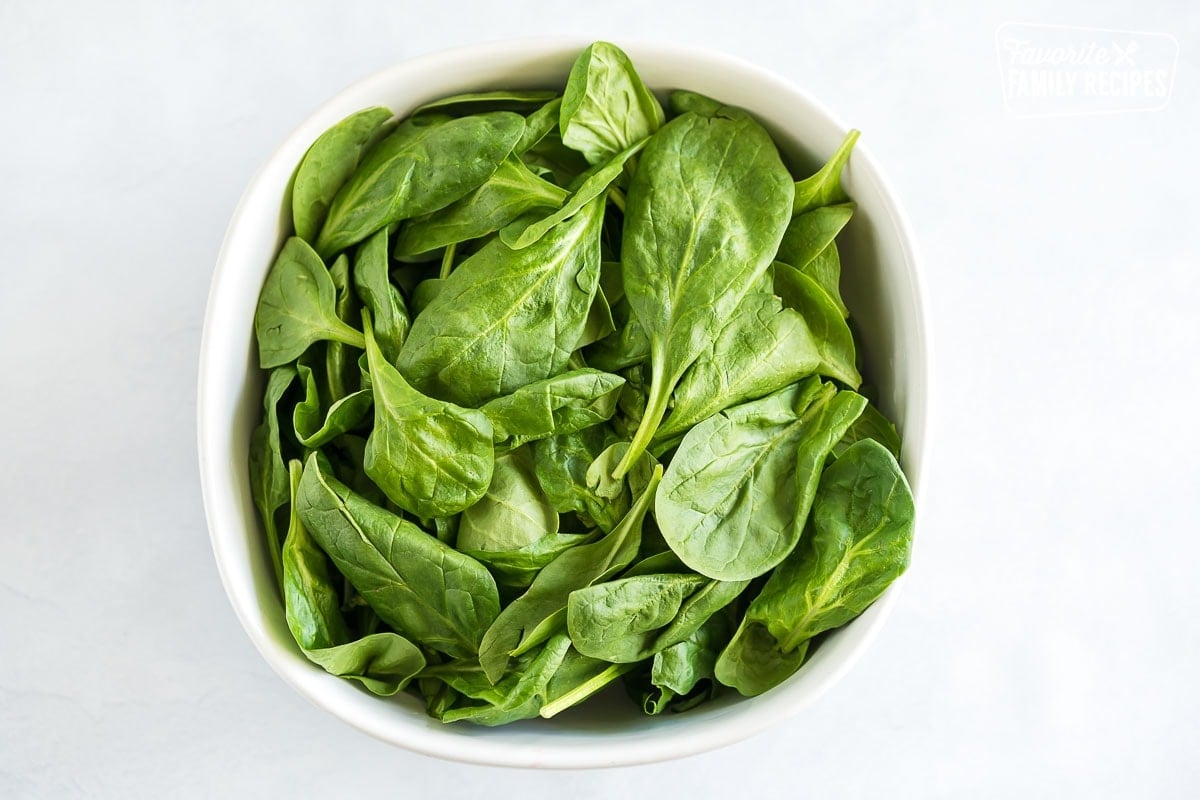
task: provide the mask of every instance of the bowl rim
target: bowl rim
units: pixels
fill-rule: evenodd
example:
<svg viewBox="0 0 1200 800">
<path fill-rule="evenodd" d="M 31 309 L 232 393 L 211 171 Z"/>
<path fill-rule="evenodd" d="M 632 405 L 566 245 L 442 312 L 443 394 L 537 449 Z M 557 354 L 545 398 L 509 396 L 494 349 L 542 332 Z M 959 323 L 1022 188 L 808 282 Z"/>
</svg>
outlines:
<svg viewBox="0 0 1200 800">
<path fill-rule="evenodd" d="M 844 677 L 871 645 L 893 609 L 909 573 L 902 576 L 855 622 L 858 639 L 840 654 L 842 659 L 815 682 L 808 681 L 803 696 L 757 706 L 752 713 L 722 715 L 715 724 L 676 727 L 658 737 L 614 741 L 601 746 L 573 742 L 566 736 L 562 745 L 530 747 L 529 743 L 504 741 L 497 736 L 428 735 L 437 729 L 374 723 L 350 712 L 320 687 L 321 680 L 342 681 L 330 675 L 303 675 L 286 662 L 258 623 L 262 608 L 235 582 L 234 568 L 218 528 L 217 509 L 228 500 L 230 480 L 221 481 L 223 461 L 209 457 L 216 450 L 219 422 L 208 415 L 215 372 L 223 368 L 210 346 L 223 301 L 221 291 L 241 229 L 247 223 L 244 212 L 265 189 L 261 178 L 290 152 L 315 138 L 309 131 L 349 96 L 399 84 L 406 73 L 439 68 L 453 69 L 465 60 L 498 59 L 581 50 L 593 41 L 583 36 L 541 36 L 495 40 L 452 47 L 406 59 L 352 82 L 321 103 L 289 133 L 251 176 L 231 217 L 210 281 L 200 348 L 197 394 L 197 439 L 202 498 L 214 556 L 224 590 L 243 629 L 271 669 L 309 702 L 375 738 L 422 754 L 458 762 L 521 768 L 594 768 L 652 763 L 689 756 L 741 741 L 798 714 Z M 923 271 L 909 220 L 892 186 L 868 146 L 858 142 L 853 157 L 880 194 L 910 286 L 914 323 L 912 334 L 921 358 L 916 370 L 923 390 L 910 399 L 922 428 L 919 462 L 905 473 L 918 500 L 930 457 L 931 393 L 934 356 Z M 844 133 L 851 129 L 836 114 L 793 81 L 745 59 L 705 47 L 660 40 L 629 38 L 619 44 L 637 64 L 639 52 L 653 51 L 658 58 L 702 61 L 749 76 L 774 91 L 786 91 L 826 124 Z M 916 526 L 920 527 L 922 503 L 918 502 Z"/>
</svg>

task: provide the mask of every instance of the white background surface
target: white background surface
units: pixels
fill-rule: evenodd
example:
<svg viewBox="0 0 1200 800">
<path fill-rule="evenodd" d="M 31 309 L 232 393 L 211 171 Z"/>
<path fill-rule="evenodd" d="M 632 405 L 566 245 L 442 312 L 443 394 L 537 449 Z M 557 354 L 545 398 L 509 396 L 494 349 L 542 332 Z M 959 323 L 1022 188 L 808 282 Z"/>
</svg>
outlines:
<svg viewBox="0 0 1200 800">
<path fill-rule="evenodd" d="M 1198 170 L 1200 12 L 1194 4 L 1057 3 L 893 4 L 859 9 L 742 2 L 468 3 L 249 3 L 68 3 L 11 1 L 0 4 L 0 387 L 0 797 L 514 796 L 745 796 L 782 791 L 793 797 L 1195 797 L 1200 790 L 1200 540 L 1195 509 L 1200 489 L 1194 405 L 1200 392 L 1200 295 Z M 226 223 L 249 176 L 287 132 L 342 86 L 408 56 L 473 41 L 560 31 L 610 39 L 665 38 L 709 46 L 753 60 L 796 81 L 861 129 L 906 204 L 922 248 L 937 351 L 933 444 L 914 568 L 890 624 L 852 674 L 803 716 L 736 747 L 670 764 L 586 773 L 534 773 L 446 764 L 379 744 L 310 706 L 271 673 L 238 625 L 215 574 L 199 495 L 194 433 L 196 364 L 208 281 Z M 1005 115 L 994 43 L 997 26 L 1010 20 L 1171 32 L 1181 47 L 1172 100 L 1162 112 L 1039 120 Z"/>
</svg>

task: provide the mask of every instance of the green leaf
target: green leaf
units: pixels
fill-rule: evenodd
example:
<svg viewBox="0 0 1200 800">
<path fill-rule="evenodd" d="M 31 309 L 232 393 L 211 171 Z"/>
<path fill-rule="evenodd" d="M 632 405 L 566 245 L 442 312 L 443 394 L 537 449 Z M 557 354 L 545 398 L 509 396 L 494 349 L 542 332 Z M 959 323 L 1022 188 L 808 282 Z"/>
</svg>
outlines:
<svg viewBox="0 0 1200 800">
<path fill-rule="evenodd" d="M 387 696 L 399 692 L 424 665 L 424 657 L 415 645 L 394 632 L 378 633 L 353 642 L 342 613 L 340 594 L 331 579 L 328 559 L 309 535 L 297 512 L 297 497 L 302 471 L 300 462 L 292 461 L 289 466 L 292 503 L 291 520 L 283 551 L 285 618 L 290 631 L 305 656 L 332 674 L 356 680 L 374 693 Z"/>
<path fill-rule="evenodd" d="M 333 403 L 351 393 L 349 387 L 358 385 L 359 375 L 356 362 L 362 348 L 351 348 L 340 341 L 330 341 L 325 344 L 325 377 L 328 384 L 328 399 Z M 360 317 L 360 305 L 351 288 L 349 258 L 344 254 L 340 254 L 328 272 L 335 287 L 335 311 L 341 320 L 352 327 Z"/>
<path fill-rule="evenodd" d="M 883 445 L 867 438 L 851 446 L 821 476 L 810 519 L 811 533 L 797 550 L 775 570 L 747 611 L 741 628 L 718 662 L 717 677 L 747 695 L 758 694 L 782 682 L 797 669 L 813 636 L 843 625 L 863 613 L 908 566 L 915 512 L 912 495 L 898 463 Z"/>
<path fill-rule="evenodd" d="M 459 546 L 461 551 L 484 564 L 495 577 L 498 583 L 505 586 L 523 589 L 528 588 L 540 570 L 568 549 L 594 541 L 597 533 L 550 533 L 528 544 L 510 550 L 475 550 Z"/>
<path fill-rule="evenodd" d="M 644 151 L 628 193 L 622 249 L 624 289 L 635 316 L 650 338 L 652 376 L 646 411 L 620 473 L 651 443 L 679 379 L 736 311 L 744 297 L 767 270 L 789 221 L 793 184 L 769 135 L 749 117 L 702 117 L 689 113 L 672 120 L 654 137 Z"/>
<path fill-rule="evenodd" d="M 730 621 L 731 615 L 723 611 L 713 614 L 685 640 L 664 649 L 655 655 L 652 666 L 651 680 L 653 685 L 680 697 L 690 694 L 701 681 L 713 679 L 717 658 L 730 639 L 733 629 Z"/>
<path fill-rule="evenodd" d="M 591 369 L 580 369 L 522 386 L 511 394 L 487 402 L 481 409 L 493 423 L 495 442 L 511 441 L 513 446 L 554 435 L 573 433 L 606 421 L 615 413 L 618 399 L 625 381 L 623 377 Z"/>
<path fill-rule="evenodd" d="M 816 635 L 840 626 L 862 613 L 908 567 L 915 507 L 906 480 L 894 457 L 879 442 L 864 440 L 848 448 L 821 477 L 812 513 L 813 534 L 807 547 L 779 567 L 746 613 L 748 618 L 766 625 L 785 653 Z"/>
<path fill-rule="evenodd" d="M 848 199 L 841 185 L 841 174 L 860 135 L 859 131 L 851 130 L 828 162 L 815 174 L 796 183 L 793 210 L 793 214 L 799 215 L 823 206 L 844 202 Z"/>
<path fill-rule="evenodd" d="M 557 92 L 548 90 L 507 90 L 502 90 L 462 93 L 426 102 L 413 110 L 411 116 L 418 116 L 434 110 L 448 114 L 476 114 L 489 111 L 514 111 L 533 105 L 541 105 L 558 97 Z"/>
<path fill-rule="evenodd" d="M 495 239 L 452 271 L 431 303 L 417 316 L 400 356 L 399 367 L 404 376 L 422 392 L 473 407 L 563 371 L 582 333 L 599 278 L 599 236 L 603 204 L 597 200 L 574 217 L 558 225 L 535 245 L 514 251 Z"/>
<path fill-rule="evenodd" d="M 496 459 L 492 480 L 484 496 L 477 502 L 462 512 L 458 532 L 457 547 L 464 551 L 512 551 L 528 546 L 558 531 L 559 516 L 543 495 L 537 482 L 531 456 L 527 448 L 519 448 Z"/>
<path fill-rule="evenodd" d="M 503 242 L 513 249 L 523 249 L 535 243 L 551 229 L 580 211 L 588 204 L 605 193 L 622 172 L 627 162 L 648 143 L 649 138 L 640 140 L 616 154 L 609 160 L 586 173 L 579 185 L 559 208 L 548 214 L 517 220 L 502 229 L 500 235 Z"/>
<path fill-rule="evenodd" d="M 543 622 L 566 609 L 569 595 L 573 591 L 607 579 L 628 565 L 637 553 L 643 522 L 662 476 L 662 468 L 657 467 L 646 488 L 618 526 L 598 541 L 572 548 L 558 556 L 539 573 L 526 593 L 507 606 L 485 634 L 479 652 L 480 662 L 490 680 L 497 681 L 507 668 L 510 654 Z"/>
<path fill-rule="evenodd" d="M 283 586 L 283 572 L 281 558 L 281 544 L 276 517 L 277 511 L 289 503 L 288 471 L 283 458 L 278 411 L 278 405 L 297 374 L 295 367 L 288 365 L 271 370 L 263 398 L 264 417 L 252 434 L 249 447 L 249 466 L 252 499 L 265 529 L 268 550 L 278 585 Z"/>
<path fill-rule="evenodd" d="M 370 391 L 357 391 L 333 403 L 327 413 L 323 413 L 316 379 L 311 369 L 303 364 L 298 364 L 297 369 L 306 393 L 304 399 L 294 407 L 293 423 L 297 439 L 305 447 L 311 449 L 319 448 L 341 435 L 359 428 L 369 417 L 372 405 L 372 395 Z"/>
<path fill-rule="evenodd" d="M 368 439 L 365 454 L 365 471 L 395 504 L 420 517 L 447 516 L 461 511 L 475 503 L 484 495 L 491 480 L 494 466 L 493 429 L 486 415 L 479 410 L 463 408 L 425 396 L 410 386 L 396 369 L 384 359 L 375 342 L 369 319 L 365 314 L 366 346 L 375 411 L 374 427 Z"/>
<path fill-rule="evenodd" d="M 614 503 L 603 501 L 594 494 L 588 483 L 588 473 L 591 466 L 604 451 L 619 440 L 608 425 L 598 425 L 570 434 L 558 435 L 535 441 L 530 444 L 534 461 L 535 473 L 542 490 L 555 509 L 561 513 L 573 512 L 584 519 L 585 524 L 598 526 L 607 533 L 617 526 L 627 510 L 631 501 L 626 493 L 624 509 Z"/>
<path fill-rule="evenodd" d="M 817 370 L 819 374 L 836 379 L 852 388 L 858 388 L 862 379 L 856 367 L 855 343 L 852 332 L 836 303 L 817 282 L 807 275 L 785 263 L 774 262 L 774 288 L 786 307 L 793 309 L 800 313 L 808 327 L 820 358 Z"/>
<path fill-rule="evenodd" d="M 465 720 L 479 725 L 494 726 L 537 716 L 543 705 L 551 680 L 562 664 L 570 646 L 569 637 L 561 635 L 549 640 L 538 654 L 513 675 L 513 679 L 502 686 L 502 691 L 489 704 L 454 708 L 447 711 L 441 719 L 445 722 Z"/>
<path fill-rule="evenodd" d="M 660 104 L 638 75 L 627 55 L 614 45 L 606 42 L 596 42 L 583 51 L 574 63 L 565 88 L 560 116 L 560 129 L 563 143 L 584 155 L 590 164 L 602 163 L 617 153 L 652 134 L 662 126 L 665 116 Z"/>
<path fill-rule="evenodd" d="M 524 129 L 524 119 L 510 112 L 493 112 L 428 124 L 407 121 L 373 148 L 334 198 L 317 241 L 317 252 L 330 255 L 364 240 L 373 233 L 395 222 L 429 213 L 449 205 L 486 181 L 513 149 Z"/>
<path fill-rule="evenodd" d="M 670 548 L 692 569 L 711 578 L 732 581 L 758 577 L 779 564 L 795 546 L 800 537 L 826 456 L 861 412 L 866 399 L 812 378 L 762 399 L 731 408 L 697 425 L 684 437 L 669 466 L 656 502 L 656 519 Z"/>
<path fill-rule="evenodd" d="M 556 133 L 558 128 L 562 101 L 562 97 L 556 97 L 545 104 L 527 116 L 525 120 L 525 129 L 520 140 L 514 148 L 514 155 L 520 156 L 541 142 L 552 133 Z"/>
<path fill-rule="evenodd" d="M 568 601 L 568 627 L 574 647 L 585 655 L 615 663 L 629 663 L 641 661 L 690 637 L 708 618 L 735 599 L 748 585 L 748 581 L 722 582 L 691 574 L 648 574 L 595 584 L 572 592 Z"/>
<path fill-rule="evenodd" d="M 336 291 L 332 278 L 319 257 L 308 244 L 296 237 L 291 237 L 286 242 L 268 274 L 260 297 L 255 319 L 260 366 L 267 369 L 294 361 L 314 342 L 325 340 L 338 341 L 359 348 L 363 346 L 362 334 L 341 320 L 336 311 Z"/>
<path fill-rule="evenodd" d="M 692 426 L 731 406 L 770 394 L 813 373 L 820 364 L 820 356 L 812 335 L 802 316 L 792 309 L 785 309 L 777 296 L 768 291 L 747 293 L 740 307 L 683 376 L 674 393 L 672 411 L 658 431 L 656 439 L 662 441 L 683 434 Z"/>
<path fill-rule="evenodd" d="M 895 458 L 899 459 L 902 443 L 895 426 L 872 404 L 868 404 L 861 415 L 832 450 L 832 455 L 839 457 L 852 445 L 862 440 L 871 439 L 883 445 Z"/>
<path fill-rule="evenodd" d="M 342 573 L 382 619 L 403 636 L 454 657 L 474 658 L 483 635 L 498 615 L 499 602 L 495 581 L 482 565 L 442 543 L 410 523 L 365 500 L 329 474 L 318 453 L 311 454 L 305 464 L 297 496 L 297 512 L 306 529 Z"/>
<path fill-rule="evenodd" d="M 310 243 L 314 242 L 334 197 L 341 187 L 354 172 L 364 155 L 389 131 L 392 110 L 382 107 L 367 108 L 349 116 L 324 132 L 310 147 L 301 162 L 293 182 L 292 195 L 292 212 L 296 236 Z"/>
<path fill-rule="evenodd" d="M 537 209 L 556 209 L 569 197 L 565 190 L 536 176 L 515 154 L 504 160 L 494 174 L 478 188 L 446 207 L 409 221 L 401 228 L 395 249 L 396 257 L 409 257 L 440 249 L 449 245 L 479 238 L 499 230 L 527 212 Z"/>
<path fill-rule="evenodd" d="M 369 310 L 374 327 L 373 332 L 381 352 L 389 363 L 395 364 L 410 325 L 409 315 L 402 295 L 391 282 L 388 275 L 387 230 L 381 230 L 365 241 L 358 249 L 354 262 L 353 279 L 354 288 L 364 307 Z"/>
</svg>

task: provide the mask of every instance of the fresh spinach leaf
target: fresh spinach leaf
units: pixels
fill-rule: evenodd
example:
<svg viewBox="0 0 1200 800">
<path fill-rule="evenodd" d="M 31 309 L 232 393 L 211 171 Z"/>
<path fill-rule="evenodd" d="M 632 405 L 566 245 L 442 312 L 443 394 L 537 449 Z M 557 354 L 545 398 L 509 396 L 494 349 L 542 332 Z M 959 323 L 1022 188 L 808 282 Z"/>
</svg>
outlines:
<svg viewBox="0 0 1200 800">
<path fill-rule="evenodd" d="M 293 182 L 292 195 L 292 212 L 295 234 L 310 243 L 315 241 L 333 198 L 341 187 L 354 172 L 364 155 L 391 129 L 392 110 L 382 107 L 374 107 L 352 114 L 323 133 L 309 148 L 299 166 Z"/>
<path fill-rule="evenodd" d="M 560 117 L 560 128 L 563 144 L 583 154 L 589 163 L 598 164 L 654 133 L 664 124 L 665 116 L 660 104 L 638 75 L 627 55 L 614 45 L 606 42 L 596 42 L 584 50 L 573 65 L 564 91 Z"/>
<path fill-rule="evenodd" d="M 778 684 L 792 673 L 787 669 L 815 635 L 841 626 L 863 613 L 908 566 L 914 516 L 913 498 L 903 474 L 893 455 L 880 443 L 867 438 L 852 445 L 823 474 L 814 500 L 806 545 L 798 549 L 773 573 L 747 610 L 742 626 L 718 664 L 718 677 L 744 694 L 757 694 Z M 773 670 L 756 666 L 778 664 Z"/>
<path fill-rule="evenodd" d="M 289 365 L 275 368 L 269 375 L 263 399 L 264 417 L 252 433 L 249 449 L 249 469 L 251 481 L 251 495 L 265 530 L 268 550 L 278 585 L 283 586 L 283 571 L 281 559 L 281 539 L 278 532 L 277 511 L 289 503 L 288 471 L 284 461 L 279 422 L 279 403 L 297 375 L 295 367 Z"/>
<path fill-rule="evenodd" d="M 820 358 L 816 369 L 819 374 L 836 379 L 855 389 L 861 384 L 862 378 L 856 366 L 855 342 L 850 328 L 836 303 L 817 282 L 799 270 L 781 262 L 774 262 L 774 288 L 786 307 L 794 309 L 801 314 L 809 328 Z"/>
<path fill-rule="evenodd" d="M 552 638 L 519 670 L 514 671 L 510 680 L 490 703 L 449 709 L 441 718 L 446 722 L 465 720 L 479 725 L 494 726 L 538 716 L 544 704 L 551 681 L 563 662 L 571 643 L 567 636 L 559 635 Z"/>
<path fill-rule="evenodd" d="M 540 571 L 527 592 L 507 606 L 485 634 L 479 650 L 480 663 L 489 679 L 496 682 L 507 668 L 511 652 L 519 648 L 525 640 L 533 639 L 536 631 L 549 619 L 565 612 L 570 592 L 609 578 L 629 564 L 637 553 L 643 521 L 662 477 L 662 468 L 658 466 L 654 471 L 646 488 L 618 526 L 596 542 L 572 548 L 561 554 Z"/>
<path fill-rule="evenodd" d="M 652 378 L 644 417 L 618 474 L 623 474 L 652 441 L 678 381 L 711 340 L 711 331 L 724 325 L 769 266 L 789 220 L 794 185 L 769 135 L 750 118 L 700 117 L 690 112 L 671 121 L 648 143 L 630 187 L 622 245 L 624 289 L 635 316 L 650 337 Z"/>
<path fill-rule="evenodd" d="M 629 160 L 649 142 L 648 138 L 639 141 L 619 152 L 606 162 L 585 173 L 578 187 L 560 207 L 551 213 L 531 219 L 519 219 L 501 230 L 500 237 L 505 244 L 514 249 L 522 249 L 533 244 L 554 227 L 577 213 L 591 202 L 605 193 L 622 172 Z"/>
<path fill-rule="evenodd" d="M 696 574 L 650 574 L 623 578 L 596 584 L 574 591 L 569 595 L 567 621 L 573 644 L 582 654 L 614 663 L 628 663 L 641 661 L 689 638 L 708 618 L 735 599 L 748 585 L 748 581 L 724 582 L 711 580 Z"/>
<path fill-rule="evenodd" d="M 514 251 L 496 239 L 458 266 L 444 282 L 436 296 L 416 318 L 400 356 L 399 369 L 414 386 L 428 394 L 472 407 L 563 371 L 583 330 L 599 278 L 599 232 L 604 204 L 597 200 L 526 249 Z"/>
<path fill-rule="evenodd" d="M 354 679 L 376 694 L 390 696 L 403 688 L 425 665 L 424 657 L 416 646 L 396 633 L 378 633 L 353 641 L 342 612 L 340 593 L 332 583 L 328 559 L 309 535 L 297 513 L 297 496 L 302 470 L 300 462 L 293 461 L 289 463 L 292 504 L 291 520 L 283 551 L 285 618 L 294 639 L 308 658 L 334 675 Z"/>
<path fill-rule="evenodd" d="M 447 114 L 469 113 L 474 114 L 489 111 L 514 111 L 533 105 L 541 105 L 558 97 L 558 92 L 546 90 L 507 90 L 507 89 L 464 93 L 429 101 L 412 110 L 411 115 L 416 116 L 432 111 Z"/>
<path fill-rule="evenodd" d="M 452 244 L 480 238 L 501 229 L 527 212 L 537 209 L 556 209 L 569 197 L 565 190 L 537 176 L 516 156 L 508 156 L 488 180 L 462 198 L 439 210 L 411 220 L 402 225 L 395 248 L 396 257 L 408 257 L 440 249 Z"/>
<path fill-rule="evenodd" d="M 388 273 L 387 230 L 379 230 L 359 246 L 354 263 L 353 278 L 354 288 L 363 305 L 371 314 L 375 339 L 385 359 L 390 363 L 395 364 L 410 324 L 409 314 L 402 295 L 391 282 Z"/>
<path fill-rule="evenodd" d="M 607 532 L 616 527 L 628 509 L 629 502 L 627 497 L 624 509 L 598 498 L 589 487 L 588 476 L 589 469 L 601 454 L 619 439 L 608 425 L 597 425 L 574 433 L 553 436 L 530 443 L 536 476 L 542 490 L 555 509 L 561 513 L 575 512 L 589 528 L 595 526 Z"/>
<path fill-rule="evenodd" d="M 657 439 L 661 441 L 681 435 L 694 425 L 731 406 L 772 393 L 813 373 L 821 362 L 817 344 L 803 317 L 795 310 L 783 308 L 780 299 L 768 290 L 747 294 L 738 309 L 684 375 L 674 393 L 672 411 L 658 431 Z"/>
<path fill-rule="evenodd" d="M 296 505 L 300 521 L 341 572 L 384 621 L 402 635 L 422 645 L 459 658 L 474 658 L 483 635 L 498 615 L 499 600 L 495 582 L 486 569 L 475 560 L 454 550 L 405 520 L 366 501 L 328 473 L 328 467 L 315 452 L 306 461 L 298 489 Z"/>
<path fill-rule="evenodd" d="M 513 446 L 554 435 L 568 434 L 596 425 L 609 419 L 615 413 L 617 401 L 625 381 L 621 376 L 590 369 L 582 369 L 563 373 L 557 376 L 525 385 L 511 394 L 491 400 L 480 408 L 492 422 L 496 443 L 508 442 Z"/>
<path fill-rule="evenodd" d="M 458 529 L 457 548 L 464 551 L 512 551 L 528 546 L 558 531 L 559 515 L 542 493 L 534 472 L 532 457 L 527 448 L 519 448 L 496 459 L 491 482 L 484 496 L 477 502 L 462 512 Z"/>
<path fill-rule="evenodd" d="M 642 697 L 643 710 L 649 714 L 658 714 L 668 709 L 680 711 L 694 707 L 692 700 L 698 688 L 703 692 L 703 686 L 715 684 L 715 670 L 717 659 L 730 640 L 733 629 L 728 607 L 714 614 L 685 640 L 664 649 L 655 655 L 652 662 L 650 681 L 653 688 Z M 707 695 L 700 695 L 699 700 L 708 699 Z"/>
<path fill-rule="evenodd" d="M 286 242 L 268 274 L 260 297 L 255 319 L 260 365 L 264 370 L 295 361 L 314 341 L 331 340 L 361 348 L 363 344 L 362 334 L 345 323 L 337 315 L 335 286 L 329 272 L 315 251 L 300 238 L 291 237 Z"/>
<path fill-rule="evenodd" d="M 851 129 L 835 153 L 825 165 L 813 175 L 796 183 L 793 214 L 800 215 L 820 207 L 845 202 L 848 198 L 841 185 L 841 175 L 849 159 L 854 146 L 861 132 Z"/>
<path fill-rule="evenodd" d="M 404 123 L 373 148 L 334 198 L 317 240 L 316 251 L 328 256 L 357 243 L 392 223 L 432 212 L 449 205 L 486 181 L 513 149 L 524 130 L 524 119 L 510 112 L 493 112 L 431 124 Z"/>
<path fill-rule="evenodd" d="M 325 377 L 328 384 L 328 395 L 330 402 L 335 402 L 347 396 L 350 387 L 358 384 L 358 376 L 356 361 L 359 354 L 340 341 L 330 341 L 325 344 Z M 335 288 L 335 311 L 340 319 L 345 323 L 352 326 L 354 318 L 359 317 L 357 299 L 351 290 L 349 260 L 345 254 L 340 254 L 329 272 Z"/>
<path fill-rule="evenodd" d="M 323 411 L 316 379 L 311 369 L 303 363 L 298 363 L 296 367 L 305 390 L 305 398 L 295 406 L 293 413 L 293 423 L 297 439 L 305 448 L 314 449 L 319 448 L 341 435 L 359 428 L 368 419 L 372 405 L 372 394 L 370 390 L 354 392 L 336 401 L 329 407 L 327 412 Z"/>
<path fill-rule="evenodd" d="M 872 404 L 868 403 L 861 415 L 832 450 L 832 456 L 839 457 L 852 445 L 862 440 L 871 439 L 881 444 L 896 458 L 900 458 L 901 440 L 895 426 Z"/>
<path fill-rule="evenodd" d="M 861 412 L 866 399 L 812 378 L 762 399 L 731 408 L 695 426 L 684 437 L 667 470 L 656 504 L 656 519 L 670 548 L 692 569 L 711 578 L 732 581 L 758 577 L 779 564 L 795 546 L 800 537 L 826 456 Z"/>
<path fill-rule="evenodd" d="M 409 385 L 397 370 L 385 360 L 375 342 L 368 314 L 363 316 L 375 414 L 374 427 L 367 441 L 364 464 L 366 472 L 398 507 L 422 517 L 445 516 L 458 513 L 477 502 L 485 493 L 491 480 L 494 466 L 493 432 L 491 423 L 483 412 L 458 406 L 425 396 Z"/>
</svg>

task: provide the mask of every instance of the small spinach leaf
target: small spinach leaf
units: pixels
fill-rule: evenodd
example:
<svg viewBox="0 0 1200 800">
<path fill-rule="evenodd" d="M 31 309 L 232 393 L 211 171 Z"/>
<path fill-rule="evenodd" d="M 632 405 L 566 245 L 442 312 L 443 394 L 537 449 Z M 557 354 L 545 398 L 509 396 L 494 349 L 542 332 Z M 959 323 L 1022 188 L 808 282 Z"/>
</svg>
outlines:
<svg viewBox="0 0 1200 800">
<path fill-rule="evenodd" d="M 365 241 L 358 249 L 354 263 L 353 278 L 354 288 L 364 307 L 369 310 L 372 318 L 374 336 L 382 354 L 389 363 L 395 364 L 410 324 L 408 311 L 401 293 L 391 282 L 388 275 L 387 230 L 380 230 Z"/>
<path fill-rule="evenodd" d="M 852 388 L 857 388 L 862 380 L 856 365 L 855 343 L 852 332 L 833 298 L 814 280 L 799 270 L 781 262 L 774 262 L 774 287 L 786 307 L 799 311 L 808 326 L 820 357 L 817 373 L 836 379 Z"/>
<path fill-rule="evenodd" d="M 617 153 L 652 134 L 662 126 L 665 116 L 660 104 L 638 75 L 627 55 L 613 44 L 597 41 L 582 52 L 572 67 L 563 97 L 560 119 L 560 129 L 563 143 L 584 155 L 590 164 L 602 163 Z"/>
<path fill-rule="evenodd" d="M 412 110 L 411 116 L 417 116 L 432 111 L 448 114 L 457 114 L 466 113 L 475 114 L 488 111 L 509 111 L 518 110 L 533 105 L 541 105 L 558 97 L 557 92 L 546 90 L 494 90 L 456 94 L 427 102 Z"/>
<path fill-rule="evenodd" d="M 793 214 L 799 215 L 823 206 L 844 202 L 848 199 L 841 185 L 841 174 L 860 135 L 859 131 L 851 129 L 833 156 L 815 174 L 796 183 L 793 210 Z"/>
<path fill-rule="evenodd" d="M 558 531 L 559 516 L 543 495 L 535 477 L 532 458 L 527 448 L 519 448 L 496 459 L 491 482 L 484 496 L 477 502 L 462 512 L 458 529 L 457 548 L 464 551 L 509 551 L 526 547 Z"/>
<path fill-rule="evenodd" d="M 268 274 L 260 297 L 255 319 L 260 366 L 265 369 L 295 361 L 312 343 L 323 340 L 333 340 L 361 348 L 363 344 L 362 334 L 345 323 L 337 315 L 335 286 L 330 274 L 315 251 L 300 238 L 291 237 L 286 242 Z"/>
<path fill-rule="evenodd" d="M 508 441 L 513 446 L 554 435 L 568 434 L 596 425 L 609 419 L 615 413 L 617 401 L 626 380 L 620 376 L 591 369 L 580 369 L 525 385 L 511 394 L 491 400 L 480 408 L 492 422 L 496 443 Z"/>
<path fill-rule="evenodd" d="M 447 206 L 487 180 L 512 150 L 524 130 L 524 119 L 510 112 L 493 112 L 430 124 L 404 123 L 371 150 L 333 200 L 317 241 L 317 251 L 327 256 L 362 241 L 375 232 L 395 222 L 428 213 Z M 455 169 L 443 168 L 446 163 L 454 163 Z"/>
<path fill-rule="evenodd" d="M 289 502 L 288 471 L 283 458 L 278 406 L 297 374 L 294 366 L 280 366 L 270 372 L 263 398 L 264 417 L 252 433 L 249 449 L 249 469 L 251 480 L 251 495 L 266 533 L 268 551 L 279 587 L 283 585 L 283 572 L 281 558 L 281 544 L 276 513 Z"/>
<path fill-rule="evenodd" d="M 363 315 L 375 413 L 374 427 L 367 441 L 364 464 L 366 472 L 398 507 L 422 517 L 434 517 L 455 514 L 472 505 L 483 496 L 492 478 L 494 456 L 492 425 L 485 414 L 425 396 L 410 386 L 396 369 L 384 359 L 375 342 L 368 315 Z"/>
<path fill-rule="evenodd" d="M 301 362 L 297 366 L 306 397 L 294 407 L 293 422 L 296 436 L 302 446 L 311 449 L 320 448 L 337 437 L 358 428 L 368 419 L 372 405 L 372 395 L 370 390 L 359 390 L 339 399 L 330 406 L 327 413 L 323 413 L 316 380 L 311 369 Z"/>
</svg>

